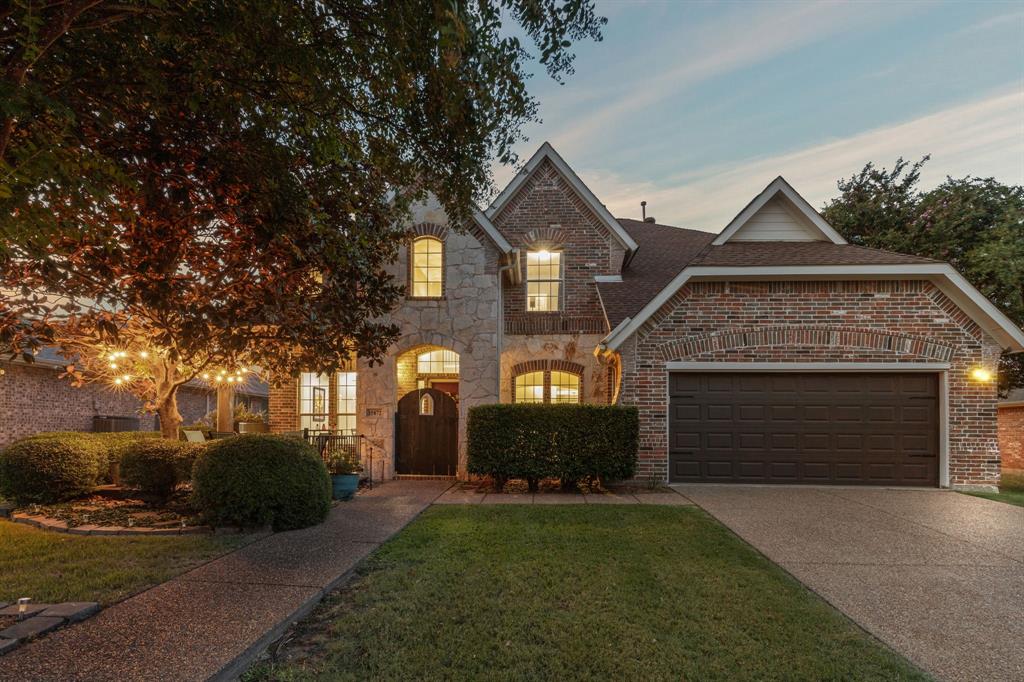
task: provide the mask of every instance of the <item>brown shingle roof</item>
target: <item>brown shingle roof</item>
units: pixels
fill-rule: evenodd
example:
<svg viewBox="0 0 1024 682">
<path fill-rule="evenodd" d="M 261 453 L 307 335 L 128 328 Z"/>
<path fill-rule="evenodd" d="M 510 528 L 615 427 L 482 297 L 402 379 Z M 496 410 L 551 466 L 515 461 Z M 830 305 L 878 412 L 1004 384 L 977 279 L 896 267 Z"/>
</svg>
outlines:
<svg viewBox="0 0 1024 682">
<path fill-rule="evenodd" d="M 835 244 L 831 242 L 733 242 L 718 246 L 710 245 L 717 234 L 627 219 L 618 219 L 620 223 L 639 245 L 637 252 L 622 274 L 622 282 L 599 282 L 597 286 L 612 329 L 625 318 L 634 316 L 687 265 L 737 267 L 804 265 L 873 265 L 934 263 L 941 262 L 926 258 L 852 245 Z"/>
<path fill-rule="evenodd" d="M 613 328 L 624 319 L 635 314 L 671 281 L 673 277 L 717 236 L 711 233 L 627 219 L 618 219 L 620 223 L 637 243 L 638 248 L 634 257 L 622 274 L 622 282 L 598 283 L 598 287 L 609 322 Z"/>
<path fill-rule="evenodd" d="M 938 263 L 931 259 L 848 244 L 836 244 L 824 241 L 808 242 L 732 242 L 712 247 L 689 263 L 690 265 L 715 266 L 860 265 L 908 264 Z"/>
</svg>

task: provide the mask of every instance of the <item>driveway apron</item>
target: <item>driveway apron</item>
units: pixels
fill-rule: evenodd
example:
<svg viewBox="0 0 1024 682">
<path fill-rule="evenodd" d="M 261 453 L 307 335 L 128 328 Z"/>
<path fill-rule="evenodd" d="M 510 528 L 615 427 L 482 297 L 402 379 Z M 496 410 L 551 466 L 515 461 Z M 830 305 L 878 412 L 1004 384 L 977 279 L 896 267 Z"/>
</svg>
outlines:
<svg viewBox="0 0 1024 682">
<path fill-rule="evenodd" d="M 867 630 L 936 677 L 952 680 L 1024 680 L 1024 508 L 947 491 L 927 490 L 777 486 L 675 485 L 678 490 Z"/>
</svg>

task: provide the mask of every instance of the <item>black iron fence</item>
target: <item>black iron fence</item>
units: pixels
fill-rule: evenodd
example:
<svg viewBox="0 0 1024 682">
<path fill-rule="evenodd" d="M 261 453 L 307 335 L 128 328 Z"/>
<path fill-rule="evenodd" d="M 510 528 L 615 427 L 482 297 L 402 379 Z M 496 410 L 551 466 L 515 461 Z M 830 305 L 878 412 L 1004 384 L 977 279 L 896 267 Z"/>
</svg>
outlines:
<svg viewBox="0 0 1024 682">
<path fill-rule="evenodd" d="M 364 470 L 364 474 L 370 481 L 372 486 L 373 475 L 372 449 L 369 450 L 369 461 L 364 457 L 365 437 L 361 435 L 331 430 L 322 430 L 302 429 L 302 437 L 316 449 L 326 465 L 330 468 L 332 463 L 340 459 L 346 459 L 358 465 L 367 467 L 369 474 Z"/>
</svg>

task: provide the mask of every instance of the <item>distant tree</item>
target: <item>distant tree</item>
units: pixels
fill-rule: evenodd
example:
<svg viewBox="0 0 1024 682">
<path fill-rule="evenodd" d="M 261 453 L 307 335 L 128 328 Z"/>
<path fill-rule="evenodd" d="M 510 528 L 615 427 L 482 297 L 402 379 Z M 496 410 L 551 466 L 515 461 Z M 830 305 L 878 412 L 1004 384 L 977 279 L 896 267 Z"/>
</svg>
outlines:
<svg viewBox="0 0 1024 682">
<path fill-rule="evenodd" d="M 921 168 L 930 158 L 926 156 L 912 165 L 899 158 L 892 170 L 880 169 L 869 163 L 855 176 L 837 182 L 841 195 L 824 206 L 823 215 L 851 243 L 903 252 L 948 261 L 1017 325 L 1024 325 L 1024 187 L 1004 185 L 992 178 L 949 178 L 933 190 L 922 193 L 917 189 Z M 1024 385 L 1024 357 L 1004 356 L 1000 368 L 1000 387 L 1002 391 Z"/>
<path fill-rule="evenodd" d="M 32 349 L 56 342 L 70 357 L 68 372 L 77 382 L 104 381 L 133 392 L 161 415 L 165 434 L 174 437 L 180 419 L 174 402 L 178 387 L 202 374 L 258 365 L 280 377 L 302 368 L 332 372 L 353 354 L 378 359 L 398 333 L 394 326 L 380 321 L 402 293 L 383 270 L 396 255 L 409 205 L 429 191 L 437 195 L 455 222 L 467 220 L 471 203 L 489 190 L 491 162 L 513 163 L 523 124 L 536 118 L 537 104 L 526 90 L 527 62 L 534 54 L 555 79 L 572 71 L 571 41 L 599 37 L 604 20 L 595 15 L 591 0 L 395 0 L 384 2 L 345 0 L 15 0 L 0 5 L 0 347 L 30 359 Z M 526 34 L 533 50 L 512 35 Z"/>
</svg>

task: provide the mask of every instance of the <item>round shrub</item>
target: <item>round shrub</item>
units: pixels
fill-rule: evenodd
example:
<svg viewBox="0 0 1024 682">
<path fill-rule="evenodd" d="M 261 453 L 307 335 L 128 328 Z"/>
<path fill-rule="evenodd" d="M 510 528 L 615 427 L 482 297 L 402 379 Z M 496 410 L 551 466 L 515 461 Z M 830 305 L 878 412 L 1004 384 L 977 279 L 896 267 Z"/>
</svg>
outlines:
<svg viewBox="0 0 1024 682">
<path fill-rule="evenodd" d="M 242 435 L 210 442 L 197 458 L 193 470 L 193 485 L 195 502 L 210 524 L 248 527 L 270 525 L 275 530 L 286 530 L 306 527 L 322 522 L 330 509 L 331 485 L 325 465 L 314 449 L 301 439 L 274 435 Z"/>
<path fill-rule="evenodd" d="M 168 499 L 179 485 L 189 480 L 195 460 L 203 446 L 199 444 L 161 439 L 138 440 L 126 447 L 121 458 L 121 476 L 123 481 L 140 489 L 143 493 L 162 500 Z"/>
<path fill-rule="evenodd" d="M 49 504 L 66 500 L 89 493 L 96 486 L 102 467 L 107 465 L 102 450 L 89 438 L 89 434 L 61 433 L 33 436 L 13 443 L 0 454 L 0 495 L 21 504 L 34 503 Z"/>
</svg>

